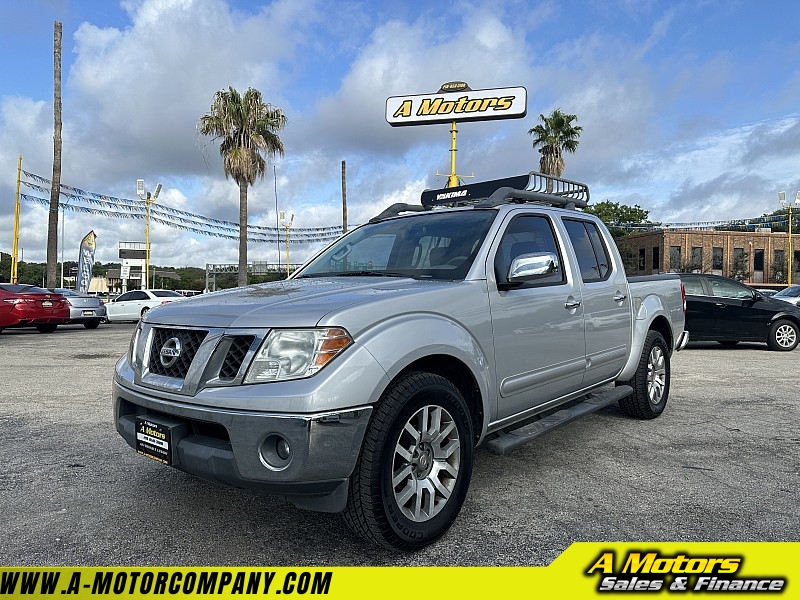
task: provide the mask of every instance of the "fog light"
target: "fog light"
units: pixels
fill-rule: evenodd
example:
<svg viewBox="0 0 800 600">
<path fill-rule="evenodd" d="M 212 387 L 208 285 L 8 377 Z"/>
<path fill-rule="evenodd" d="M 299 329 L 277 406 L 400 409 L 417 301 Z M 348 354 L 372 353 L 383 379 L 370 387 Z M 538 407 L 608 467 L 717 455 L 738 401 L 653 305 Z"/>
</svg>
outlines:
<svg viewBox="0 0 800 600">
<path fill-rule="evenodd" d="M 289 442 L 284 438 L 277 434 L 271 434 L 265 438 L 259 449 L 259 454 L 262 464 L 271 469 L 276 470 L 281 470 L 285 468 L 290 464 L 292 457 L 292 451 Z"/>
<path fill-rule="evenodd" d="M 283 460 L 287 460 L 290 455 L 290 448 L 288 443 L 285 439 L 281 439 L 277 442 L 276 447 L 277 455 Z"/>
</svg>

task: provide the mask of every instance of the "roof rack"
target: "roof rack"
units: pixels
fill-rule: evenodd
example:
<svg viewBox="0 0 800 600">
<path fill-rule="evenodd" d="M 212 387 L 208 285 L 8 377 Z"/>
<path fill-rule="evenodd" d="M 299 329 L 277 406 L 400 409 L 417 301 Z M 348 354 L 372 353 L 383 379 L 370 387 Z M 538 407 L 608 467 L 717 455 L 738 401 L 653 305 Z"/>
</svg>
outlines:
<svg viewBox="0 0 800 600">
<path fill-rule="evenodd" d="M 471 203 L 478 207 L 490 207 L 512 202 L 537 202 L 565 208 L 587 207 L 589 199 L 589 190 L 586 184 L 543 174 L 533 171 L 528 174 L 438 190 L 425 190 L 421 197 L 422 206 L 429 209 L 435 206 L 456 206 L 467 203 Z"/>
<path fill-rule="evenodd" d="M 501 204 L 535 202 L 570 209 L 585 208 L 589 201 L 589 188 L 585 184 L 532 171 L 528 174 L 448 188 L 424 190 L 421 195 L 421 206 L 397 202 L 369 221 L 376 222 L 397 216 L 404 212 L 421 212 L 440 206 L 454 207 L 468 204 L 482 208 L 497 206 Z"/>
</svg>

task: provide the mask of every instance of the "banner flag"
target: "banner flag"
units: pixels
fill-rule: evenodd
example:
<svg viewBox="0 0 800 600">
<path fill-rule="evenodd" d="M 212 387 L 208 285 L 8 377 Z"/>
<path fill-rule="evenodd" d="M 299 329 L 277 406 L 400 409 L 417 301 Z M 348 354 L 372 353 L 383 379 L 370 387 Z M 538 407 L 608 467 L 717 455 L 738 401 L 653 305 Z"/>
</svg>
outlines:
<svg viewBox="0 0 800 600">
<path fill-rule="evenodd" d="M 83 239 L 80 243 L 78 272 L 75 284 L 75 290 L 79 293 L 87 294 L 92 276 L 92 271 L 95 257 L 96 239 L 96 235 L 92 229 Z"/>
</svg>

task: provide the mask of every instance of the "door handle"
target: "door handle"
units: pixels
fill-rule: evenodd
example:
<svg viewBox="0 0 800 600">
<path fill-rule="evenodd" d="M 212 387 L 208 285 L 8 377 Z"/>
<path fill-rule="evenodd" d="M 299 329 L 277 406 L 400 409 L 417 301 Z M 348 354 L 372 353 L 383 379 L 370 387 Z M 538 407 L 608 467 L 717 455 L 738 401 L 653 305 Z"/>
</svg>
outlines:
<svg viewBox="0 0 800 600">
<path fill-rule="evenodd" d="M 581 301 L 567 301 L 569 302 L 565 302 L 564 307 L 565 305 L 565 309 L 572 309 L 577 308 L 581 306 Z"/>
<path fill-rule="evenodd" d="M 617 302 L 621 302 L 625 300 L 627 297 L 626 295 L 622 294 L 618 294 L 613 297 L 613 300 Z"/>
<path fill-rule="evenodd" d="M 715 303 L 716 306 L 720 308 L 726 308 L 727 306 L 726 304 L 722 303 Z"/>
</svg>

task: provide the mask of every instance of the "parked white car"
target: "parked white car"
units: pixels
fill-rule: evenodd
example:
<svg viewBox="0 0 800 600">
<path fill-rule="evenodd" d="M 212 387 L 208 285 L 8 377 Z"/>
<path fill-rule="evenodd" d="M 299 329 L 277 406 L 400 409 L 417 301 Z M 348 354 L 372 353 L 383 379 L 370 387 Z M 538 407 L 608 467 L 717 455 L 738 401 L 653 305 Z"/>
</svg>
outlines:
<svg viewBox="0 0 800 600">
<path fill-rule="evenodd" d="M 126 292 L 106 304 L 107 320 L 111 322 L 124 321 L 135 321 L 140 319 L 149 309 L 171 302 L 184 299 L 184 296 L 173 290 L 155 289 L 148 290 L 135 290 Z"/>
</svg>

